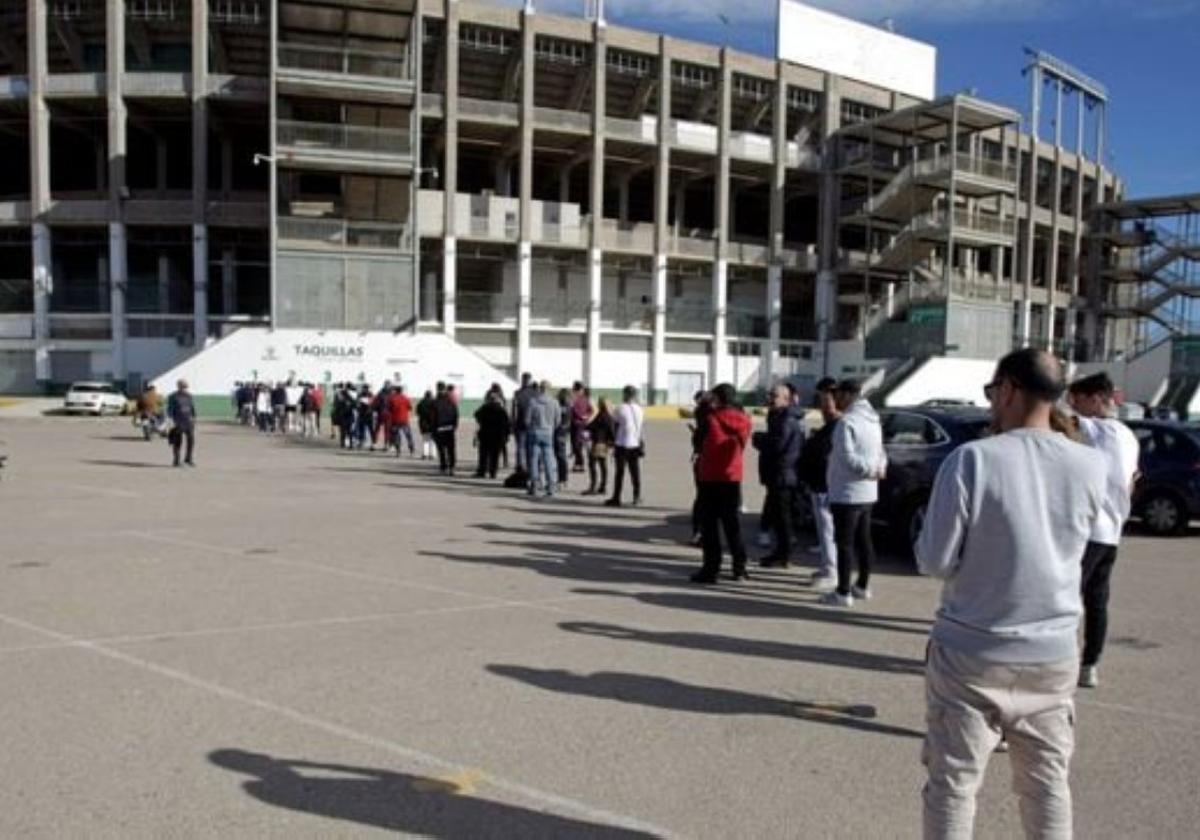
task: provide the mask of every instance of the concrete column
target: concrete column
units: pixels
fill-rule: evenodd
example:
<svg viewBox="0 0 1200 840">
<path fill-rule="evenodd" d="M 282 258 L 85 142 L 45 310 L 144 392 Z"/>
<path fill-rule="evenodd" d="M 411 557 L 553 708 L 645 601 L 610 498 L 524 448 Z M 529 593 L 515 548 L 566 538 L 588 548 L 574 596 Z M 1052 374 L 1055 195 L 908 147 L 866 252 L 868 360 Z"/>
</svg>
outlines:
<svg viewBox="0 0 1200 840">
<path fill-rule="evenodd" d="M 1054 171 L 1051 187 L 1052 194 L 1051 209 L 1052 219 L 1050 243 L 1047 255 L 1047 269 L 1046 276 L 1048 309 L 1051 315 L 1047 319 L 1046 336 L 1047 346 L 1052 349 L 1055 337 L 1054 332 L 1053 302 L 1057 293 L 1058 277 L 1060 267 L 1058 243 L 1060 234 L 1061 218 L 1059 200 L 1062 182 L 1062 149 L 1060 145 L 1055 149 Z M 1061 104 L 1058 109 L 1061 120 Z"/>
<path fill-rule="evenodd" d="M 193 224 L 192 270 L 193 280 L 193 327 L 196 349 L 203 349 L 208 335 L 208 285 L 209 269 L 208 262 L 209 246 L 207 224 Z"/>
<path fill-rule="evenodd" d="M 456 335 L 457 261 L 457 219 L 459 76 L 459 31 L 460 3 L 456 0 L 447 0 L 445 7 L 446 18 L 443 51 L 445 58 L 444 123 L 444 158 L 442 172 L 442 182 L 444 201 L 444 240 L 442 264 L 443 283 L 442 318 L 444 332 L 451 337 Z"/>
<path fill-rule="evenodd" d="M 518 303 L 517 326 L 516 365 L 519 373 L 530 369 L 531 361 L 531 307 L 532 285 L 532 246 L 530 242 L 523 241 L 518 244 Z"/>
<path fill-rule="evenodd" d="M 658 107 L 657 120 L 657 156 L 655 172 L 655 197 L 654 210 L 655 232 L 655 252 L 652 277 L 653 329 L 651 360 L 650 391 L 646 399 L 656 399 L 660 393 L 665 393 L 668 387 L 665 351 L 668 263 L 671 230 L 669 224 L 670 191 L 671 95 L 672 91 L 669 43 L 665 35 L 659 37 Z M 682 218 L 683 189 L 676 192 L 676 232 Z"/>
<path fill-rule="evenodd" d="M 35 374 L 38 383 L 47 383 L 51 380 L 49 315 L 50 311 L 50 298 L 53 286 L 51 236 L 49 227 L 43 222 L 34 222 L 32 227 L 34 310 Z"/>
<path fill-rule="evenodd" d="M 206 224 L 208 179 L 208 112 L 207 103 L 208 49 L 208 2 L 192 2 L 192 135 L 193 255 L 192 277 L 193 283 L 193 332 L 195 349 L 204 348 L 208 334 L 208 288 L 209 272 L 208 233 Z"/>
<path fill-rule="evenodd" d="M 720 380 L 727 354 L 727 267 L 729 234 L 730 178 L 730 163 L 729 148 L 731 125 L 731 73 L 728 48 L 722 48 L 718 101 L 718 137 L 714 211 L 715 231 L 715 248 L 712 278 L 713 342 L 710 357 L 710 380 L 715 384 Z"/>
<path fill-rule="evenodd" d="M 234 250 L 226 248 L 222 253 L 222 307 L 225 315 L 232 315 L 237 313 L 238 290 L 237 285 L 237 276 Z"/>
<path fill-rule="evenodd" d="M 160 251 L 157 260 L 157 310 L 161 315 L 170 313 L 171 295 L 170 297 L 171 273 L 169 256 L 164 252 Z"/>
<path fill-rule="evenodd" d="M 127 256 L 127 239 L 123 213 L 124 191 L 126 186 L 127 118 L 122 88 L 125 53 L 125 0 L 109 0 L 106 6 L 107 120 L 110 204 L 109 243 L 113 378 L 122 382 L 126 377 L 126 291 L 128 283 Z"/>
<path fill-rule="evenodd" d="M 822 358 L 822 372 L 828 376 L 828 343 L 835 323 L 838 276 L 838 223 L 839 205 L 836 152 L 837 144 L 834 135 L 841 126 L 841 86 L 839 76 L 826 73 L 822 106 L 823 154 L 819 208 L 819 221 L 820 231 L 818 255 L 818 272 L 814 289 L 814 311 L 816 315 L 818 331 L 818 348 Z"/>
<path fill-rule="evenodd" d="M 1064 341 L 1073 353 L 1077 339 L 1077 301 L 1080 295 L 1080 278 L 1085 264 L 1082 237 L 1084 224 L 1083 207 L 1083 190 L 1084 174 L 1083 147 L 1085 104 L 1082 96 L 1077 94 L 1077 129 L 1075 145 L 1075 179 L 1072 200 L 1072 217 L 1074 221 L 1069 266 L 1070 299 L 1066 311 L 1064 327 Z M 1089 358 L 1093 349 L 1089 347 Z"/>
<path fill-rule="evenodd" d="M 1026 216 L 1022 240 L 1022 266 L 1021 275 L 1024 286 L 1024 299 L 1021 322 L 1020 337 L 1020 346 L 1029 346 L 1032 336 L 1032 286 L 1034 262 L 1033 245 L 1036 227 L 1038 150 L 1042 81 L 1041 71 L 1036 66 L 1030 69 L 1031 80 L 1032 112 L 1030 120 L 1028 190 L 1026 197 Z"/>
<path fill-rule="evenodd" d="M 601 351 L 601 319 L 603 296 L 603 256 L 600 244 L 602 240 L 603 192 L 605 176 L 606 80 L 607 63 L 606 56 L 607 29 L 604 20 L 597 20 L 594 25 L 594 48 L 592 72 L 593 105 L 592 116 L 592 152 L 590 164 L 590 189 L 591 245 L 588 259 L 589 281 L 587 334 L 584 362 L 584 381 L 590 385 L 596 383 Z M 569 190 L 569 181 L 564 181 Z"/>
<path fill-rule="evenodd" d="M 773 159 L 769 189 L 769 263 L 767 275 L 766 308 L 768 327 L 768 342 L 760 367 L 760 386 L 765 388 L 771 384 L 779 364 L 782 306 L 782 294 L 787 148 L 787 83 L 783 73 L 784 63 L 777 60 L 774 99 L 772 110 Z"/>
<path fill-rule="evenodd" d="M 44 219 L 50 205 L 49 148 L 49 113 L 44 97 L 47 72 L 47 0 L 31 0 L 28 5 L 28 26 L 27 67 L 29 90 L 30 210 L 33 221 L 32 230 L 33 303 L 34 311 L 35 373 L 38 383 L 49 383 L 51 378 L 49 316 L 53 282 L 51 238 L 50 230 Z"/>
<path fill-rule="evenodd" d="M 530 368 L 531 324 L 533 203 L 532 194 L 532 176 L 534 152 L 534 114 L 535 14 L 531 4 L 522 11 L 522 44 L 520 118 L 520 181 L 519 185 L 520 227 L 518 250 L 518 269 L 517 366 L 519 372 Z"/>
<path fill-rule="evenodd" d="M 443 289 L 442 311 L 443 327 L 445 334 L 452 338 L 456 336 L 457 313 L 456 308 L 457 286 L 457 237 L 446 235 L 444 239 L 442 259 Z"/>
<path fill-rule="evenodd" d="M 629 173 L 622 173 L 618 179 L 618 218 L 620 222 L 625 223 L 629 222 L 629 192 L 631 177 Z"/>
</svg>

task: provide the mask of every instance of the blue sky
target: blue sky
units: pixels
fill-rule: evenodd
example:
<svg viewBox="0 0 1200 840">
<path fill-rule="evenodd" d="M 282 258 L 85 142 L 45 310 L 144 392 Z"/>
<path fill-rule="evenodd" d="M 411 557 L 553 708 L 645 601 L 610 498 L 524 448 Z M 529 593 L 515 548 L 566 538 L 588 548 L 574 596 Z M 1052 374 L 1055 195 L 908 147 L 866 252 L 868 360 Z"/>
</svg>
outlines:
<svg viewBox="0 0 1200 840">
<path fill-rule="evenodd" d="M 1122 176 L 1132 197 L 1200 191 L 1200 0 L 809 0 L 811 4 L 875 24 L 891 17 L 898 33 L 933 43 L 938 49 L 938 92 L 947 93 L 974 88 L 978 95 L 1027 112 L 1030 88 L 1022 73 L 1025 45 L 1049 51 L 1107 85 L 1110 97 L 1107 164 Z M 755 53 L 772 55 L 775 41 L 775 0 L 606 0 L 607 16 L 611 22 L 732 46 Z M 581 14 L 585 0 L 536 0 L 540 10 Z M 1073 142 L 1074 118 L 1069 111 L 1063 129 Z M 1042 136 L 1053 130 L 1043 122 Z M 521 0 L 503 0 L 511 5 L 521 5 Z"/>
</svg>

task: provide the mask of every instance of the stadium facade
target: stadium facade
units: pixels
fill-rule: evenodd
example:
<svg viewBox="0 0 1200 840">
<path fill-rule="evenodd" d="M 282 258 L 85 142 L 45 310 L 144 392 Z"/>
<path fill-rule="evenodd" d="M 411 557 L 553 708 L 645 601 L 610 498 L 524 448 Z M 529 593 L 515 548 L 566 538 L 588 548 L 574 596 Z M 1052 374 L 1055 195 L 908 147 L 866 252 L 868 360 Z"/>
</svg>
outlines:
<svg viewBox="0 0 1200 840">
<path fill-rule="evenodd" d="M 132 383 L 156 375 L 237 328 L 443 332 L 508 374 L 529 368 L 562 383 L 581 378 L 603 389 L 639 383 L 658 399 L 680 399 L 720 378 L 749 390 L 776 377 L 859 374 L 929 356 L 992 358 L 1014 346 L 1039 343 L 1082 362 L 1133 349 L 1143 313 L 1112 308 L 1104 274 L 1089 270 L 1089 219 L 1124 196 L 1120 177 L 1105 168 L 1102 141 L 1084 137 L 1085 108 L 1058 117 L 1052 142 L 1022 130 L 1019 112 L 966 94 L 931 99 L 819 67 L 607 24 L 466 0 L 32 0 L 4 3 L 0 63 L 0 234 L 0 392 L 100 376 Z M 850 34 L 881 31 L 846 21 Z"/>
</svg>

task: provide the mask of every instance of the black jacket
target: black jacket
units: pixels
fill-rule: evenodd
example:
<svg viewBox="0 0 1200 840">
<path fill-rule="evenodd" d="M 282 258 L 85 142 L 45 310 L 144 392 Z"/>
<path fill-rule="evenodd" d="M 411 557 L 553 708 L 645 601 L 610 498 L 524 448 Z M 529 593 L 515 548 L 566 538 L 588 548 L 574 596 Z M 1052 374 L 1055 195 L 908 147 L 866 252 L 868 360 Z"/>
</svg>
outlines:
<svg viewBox="0 0 1200 840">
<path fill-rule="evenodd" d="M 437 414 L 437 403 L 433 397 L 425 397 L 417 404 L 416 409 L 419 431 L 423 434 L 429 434 L 433 432 L 436 424 Z"/>
<path fill-rule="evenodd" d="M 802 412 L 798 407 L 792 406 L 784 409 L 772 409 L 768 415 L 766 434 L 760 440 L 760 478 L 764 485 L 775 487 L 795 487 L 799 485 L 798 467 L 804 442 L 805 433 Z"/>
<path fill-rule="evenodd" d="M 474 417 L 478 425 L 478 433 L 480 442 L 501 445 L 509 438 L 511 425 L 507 410 L 501 402 L 486 401 L 475 413 Z"/>
<path fill-rule="evenodd" d="M 826 475 L 828 461 L 832 448 L 833 434 L 837 424 L 837 420 L 826 423 L 816 432 L 808 438 L 803 447 L 800 458 L 799 471 L 800 481 L 813 493 L 824 493 L 828 491 Z"/>
<path fill-rule="evenodd" d="M 459 418 L 458 406 L 447 396 L 443 396 L 437 399 L 434 430 L 439 432 L 452 431 L 457 429 Z"/>
<path fill-rule="evenodd" d="M 599 444 L 606 445 L 611 448 L 615 443 L 615 423 L 611 413 L 598 413 L 589 422 L 586 427 L 589 434 L 592 445 Z"/>
</svg>

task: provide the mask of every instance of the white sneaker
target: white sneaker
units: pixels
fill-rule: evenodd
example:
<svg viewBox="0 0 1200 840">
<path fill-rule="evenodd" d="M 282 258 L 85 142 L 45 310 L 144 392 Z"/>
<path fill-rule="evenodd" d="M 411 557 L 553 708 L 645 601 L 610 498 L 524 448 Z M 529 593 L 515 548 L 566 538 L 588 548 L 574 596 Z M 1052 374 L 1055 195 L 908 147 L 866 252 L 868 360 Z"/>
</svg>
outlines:
<svg viewBox="0 0 1200 840">
<path fill-rule="evenodd" d="M 853 598 L 863 601 L 869 601 L 872 597 L 872 591 L 868 588 L 860 588 L 856 586 L 852 586 L 851 591 Z"/>
<path fill-rule="evenodd" d="M 772 538 L 769 532 L 760 532 L 757 536 L 756 543 L 759 548 L 770 548 L 772 544 Z"/>
<path fill-rule="evenodd" d="M 812 574 L 810 580 L 810 584 L 813 588 L 823 592 L 828 591 L 836 586 L 836 575 L 830 572 L 819 570 Z"/>
<path fill-rule="evenodd" d="M 844 608 L 852 607 L 854 602 L 854 595 L 842 595 L 834 590 L 826 593 L 819 598 L 817 603 L 821 605 Z"/>
<path fill-rule="evenodd" d="M 1097 666 L 1081 666 L 1078 681 L 1078 686 L 1084 688 L 1096 688 L 1099 682 Z"/>
</svg>

